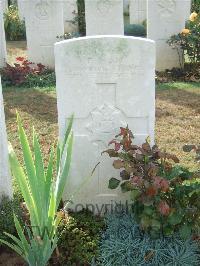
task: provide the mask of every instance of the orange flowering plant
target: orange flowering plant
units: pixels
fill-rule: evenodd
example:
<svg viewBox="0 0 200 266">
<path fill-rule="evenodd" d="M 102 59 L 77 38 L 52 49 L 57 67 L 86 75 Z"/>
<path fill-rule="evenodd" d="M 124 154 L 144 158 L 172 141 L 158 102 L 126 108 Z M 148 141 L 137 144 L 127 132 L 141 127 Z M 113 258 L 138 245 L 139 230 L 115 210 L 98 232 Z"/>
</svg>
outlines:
<svg viewBox="0 0 200 266">
<path fill-rule="evenodd" d="M 122 192 L 129 192 L 132 205 L 132 210 L 137 221 L 140 225 L 141 229 L 150 233 L 152 236 L 167 235 L 173 234 L 178 229 L 183 237 L 191 234 L 192 226 L 194 227 L 195 221 L 198 221 L 200 212 L 199 193 L 197 188 L 200 184 L 196 183 L 188 185 L 184 183 L 192 178 L 192 174 L 188 170 L 176 165 L 180 161 L 176 156 L 162 151 L 155 145 L 151 147 L 148 137 L 141 146 L 133 144 L 134 137 L 131 131 L 127 128 L 120 128 L 120 133 L 108 145 L 114 145 L 114 148 L 109 148 L 103 152 L 116 159 L 113 162 L 113 167 L 120 170 L 120 179 L 112 177 L 109 181 L 108 188 L 113 189 L 120 187 Z"/>
<path fill-rule="evenodd" d="M 180 47 L 182 51 L 186 57 L 187 58 L 193 63 L 199 63 L 200 61 L 200 44 L 199 39 L 200 41 L 200 14 L 194 12 L 190 15 L 189 19 L 186 24 L 186 28 L 182 29 L 182 31 L 176 35 L 171 36 L 171 38 L 167 41 L 170 46 L 178 51 Z"/>
</svg>

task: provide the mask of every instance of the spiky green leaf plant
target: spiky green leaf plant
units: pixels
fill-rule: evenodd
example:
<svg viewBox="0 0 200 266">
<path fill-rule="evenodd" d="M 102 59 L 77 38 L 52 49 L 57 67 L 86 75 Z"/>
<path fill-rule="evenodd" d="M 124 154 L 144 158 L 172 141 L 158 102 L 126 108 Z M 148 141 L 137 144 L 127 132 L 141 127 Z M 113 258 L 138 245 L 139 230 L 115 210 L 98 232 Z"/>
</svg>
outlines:
<svg viewBox="0 0 200 266">
<path fill-rule="evenodd" d="M 57 210 L 61 199 L 69 172 L 71 160 L 73 140 L 72 126 L 73 122 L 73 116 L 70 118 L 63 143 L 58 142 L 56 150 L 56 171 L 54 171 L 54 149 L 52 147 L 47 168 L 46 170 L 43 163 L 43 158 L 39 142 L 35 132 L 33 129 L 33 152 L 32 152 L 19 115 L 17 116 L 18 126 L 18 131 L 22 149 L 25 169 L 21 166 L 11 146 L 10 148 L 9 155 L 12 174 L 16 179 L 24 199 L 30 215 L 30 226 L 22 228 L 16 216 L 14 214 L 15 227 L 16 227 L 19 238 L 18 238 L 8 233 L 4 233 L 12 239 L 12 243 L 0 239 L 0 241 L 8 246 L 24 258 L 30 266 L 42 266 L 46 265 L 57 245 L 57 228 L 61 218 L 57 214 Z M 56 173 L 56 178 L 54 177 L 54 173 Z"/>
</svg>

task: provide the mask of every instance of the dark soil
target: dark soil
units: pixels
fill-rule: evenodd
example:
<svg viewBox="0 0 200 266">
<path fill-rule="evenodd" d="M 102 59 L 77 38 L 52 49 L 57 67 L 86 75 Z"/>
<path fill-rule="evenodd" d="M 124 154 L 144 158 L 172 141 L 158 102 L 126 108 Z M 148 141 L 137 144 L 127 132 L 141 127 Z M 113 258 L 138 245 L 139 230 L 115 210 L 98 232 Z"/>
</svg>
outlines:
<svg viewBox="0 0 200 266">
<path fill-rule="evenodd" d="M 22 259 L 15 253 L 3 247 L 0 247 L 0 265 L 5 266 L 25 266 L 26 264 L 23 259 Z"/>
</svg>

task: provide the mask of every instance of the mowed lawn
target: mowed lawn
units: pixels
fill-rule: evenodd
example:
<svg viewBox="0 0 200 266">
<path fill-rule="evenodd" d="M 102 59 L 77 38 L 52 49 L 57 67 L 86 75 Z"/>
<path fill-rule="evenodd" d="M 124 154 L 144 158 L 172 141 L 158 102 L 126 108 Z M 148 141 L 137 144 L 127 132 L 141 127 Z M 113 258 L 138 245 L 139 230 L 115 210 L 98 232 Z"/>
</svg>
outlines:
<svg viewBox="0 0 200 266">
<path fill-rule="evenodd" d="M 174 153 L 180 158 L 181 164 L 190 168 L 190 169 L 197 170 L 199 165 L 194 162 L 195 154 L 192 152 L 188 154 L 183 152 L 181 147 L 185 144 L 200 144 L 200 84 L 176 83 L 167 83 L 163 84 L 157 85 L 156 94 L 156 124 L 155 126 L 156 142 L 161 148 Z M 23 120 L 27 133 L 31 138 L 32 127 L 34 126 L 39 135 L 46 158 L 48 157 L 50 146 L 56 141 L 58 134 L 56 98 L 56 93 L 54 88 L 34 89 L 29 89 L 11 88 L 9 89 L 4 89 L 5 112 L 8 137 L 14 148 L 20 153 L 20 147 L 17 133 L 16 114 L 16 110 L 19 112 Z"/>
</svg>

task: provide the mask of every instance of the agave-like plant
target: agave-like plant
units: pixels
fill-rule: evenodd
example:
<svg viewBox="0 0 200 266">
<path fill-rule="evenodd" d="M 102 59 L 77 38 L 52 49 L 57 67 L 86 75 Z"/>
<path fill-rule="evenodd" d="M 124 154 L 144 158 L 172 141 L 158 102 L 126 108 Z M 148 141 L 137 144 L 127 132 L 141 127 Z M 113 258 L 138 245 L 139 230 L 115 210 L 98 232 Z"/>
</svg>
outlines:
<svg viewBox="0 0 200 266">
<path fill-rule="evenodd" d="M 14 177 L 15 177 L 21 191 L 30 215 L 30 226 L 22 227 L 17 217 L 14 214 L 14 221 L 19 238 L 16 237 L 8 233 L 4 233 L 13 241 L 9 242 L 1 239 L 0 241 L 18 253 L 31 266 L 43 266 L 47 264 L 57 244 L 58 237 L 57 228 L 61 218 L 57 213 L 58 207 L 61 200 L 68 175 L 70 167 L 72 151 L 73 139 L 72 127 L 73 121 L 73 116 L 70 118 L 63 143 L 58 142 L 55 153 L 52 146 L 47 168 L 44 167 L 43 158 L 38 138 L 34 130 L 33 131 L 33 152 L 32 152 L 25 132 L 21 120 L 19 116 L 17 116 L 18 126 L 18 132 L 23 153 L 25 169 L 21 166 L 13 149 L 10 147 L 9 155 L 11 170 Z M 56 167 L 54 157 L 56 153 Z M 56 172 L 57 178 L 53 177 Z M 57 168 L 55 172 L 54 166 Z"/>
</svg>

